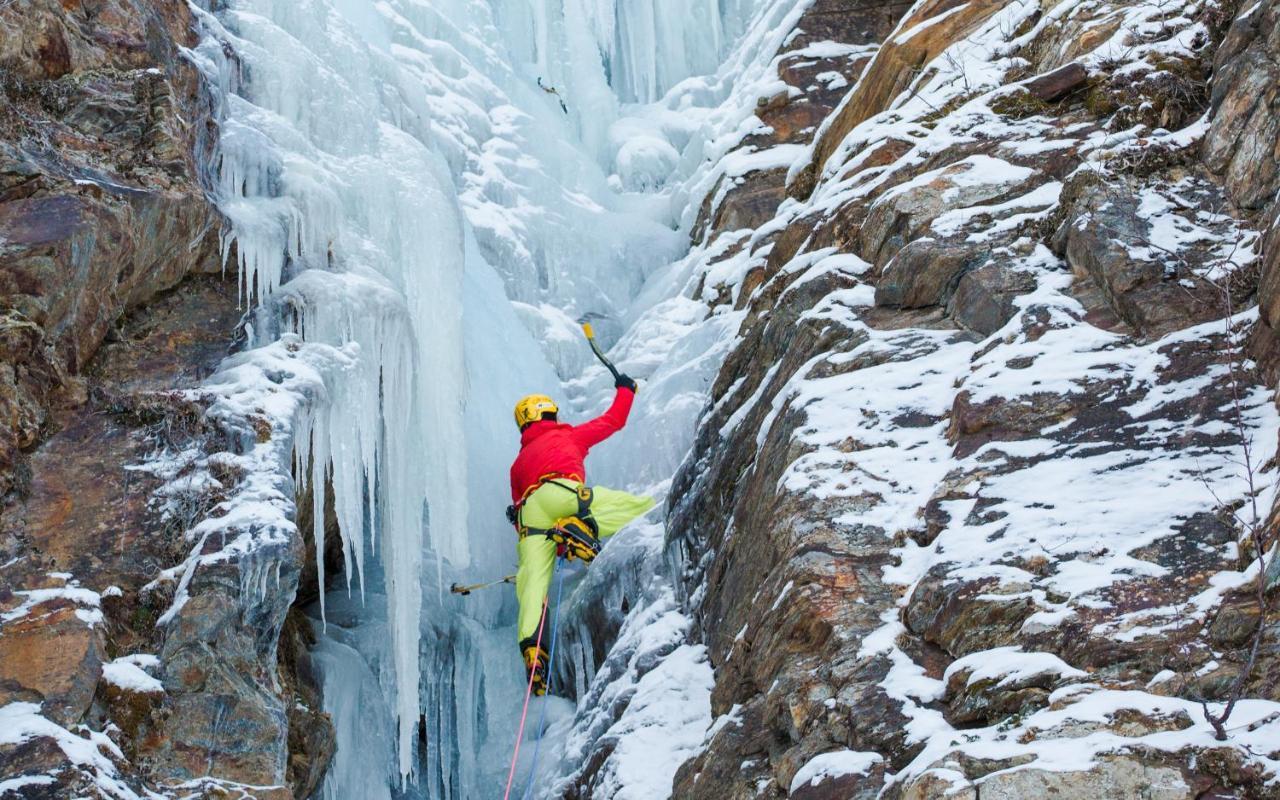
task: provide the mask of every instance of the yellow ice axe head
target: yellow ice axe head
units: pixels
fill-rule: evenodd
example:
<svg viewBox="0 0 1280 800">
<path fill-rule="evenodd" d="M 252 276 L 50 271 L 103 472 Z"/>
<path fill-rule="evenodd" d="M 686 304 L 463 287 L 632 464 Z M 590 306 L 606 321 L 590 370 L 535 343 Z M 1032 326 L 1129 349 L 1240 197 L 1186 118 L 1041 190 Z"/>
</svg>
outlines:
<svg viewBox="0 0 1280 800">
<path fill-rule="evenodd" d="M 603 353 L 594 338 L 594 332 L 590 323 L 584 319 L 579 322 L 587 338 L 593 353 L 610 372 L 614 376 L 615 380 L 618 379 L 620 374 L 614 366 Z"/>
</svg>

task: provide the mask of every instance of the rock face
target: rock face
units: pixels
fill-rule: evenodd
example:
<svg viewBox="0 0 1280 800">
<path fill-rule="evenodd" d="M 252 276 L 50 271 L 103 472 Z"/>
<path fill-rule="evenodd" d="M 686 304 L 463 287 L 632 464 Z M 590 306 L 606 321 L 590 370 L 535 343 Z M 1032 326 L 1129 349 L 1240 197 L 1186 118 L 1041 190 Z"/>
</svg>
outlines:
<svg viewBox="0 0 1280 800">
<path fill-rule="evenodd" d="M 1113 311 L 1133 329 L 1149 335 L 1168 333 L 1194 321 L 1206 321 L 1223 315 L 1223 299 L 1218 287 L 1204 277 L 1204 268 L 1221 257 L 1219 243 L 1231 240 L 1234 231 L 1228 223 L 1208 233 L 1207 240 L 1214 245 L 1203 252 L 1186 251 L 1167 258 L 1157 247 L 1150 244 L 1148 220 L 1143 217 L 1143 201 L 1159 192 L 1138 179 L 1109 180 L 1092 173 L 1081 173 L 1070 181 L 1063 193 L 1063 205 L 1070 209 L 1053 241 L 1077 276 L 1100 288 Z M 1222 191 L 1205 180 L 1196 185 L 1194 177 L 1183 178 L 1186 187 L 1200 189 L 1205 196 L 1191 199 L 1206 216 L 1226 202 Z"/>
<path fill-rule="evenodd" d="M 188 394 L 229 354 L 240 318 L 235 281 L 221 277 L 220 219 L 210 200 L 218 102 L 182 49 L 196 46 L 199 34 L 187 3 L 33 1 L 0 8 L 0 716 L 32 733 L 20 743 L 0 743 L 0 778 L 25 780 L 51 798 L 92 791 L 116 797 L 183 784 L 186 796 L 219 795 L 227 781 L 263 787 L 257 797 L 308 796 L 318 784 L 333 748 L 332 730 L 320 707 L 306 664 L 309 629 L 297 618 L 285 624 L 298 585 L 303 543 L 299 537 L 198 570 L 184 570 L 192 545 L 184 533 L 213 512 L 243 477 L 227 460 L 212 492 L 169 494 L 165 509 L 153 505 L 153 495 L 173 478 L 136 469 L 160 450 L 242 448 L 233 435 L 205 416 L 205 404 Z M 267 573 L 273 578 L 258 588 L 251 578 Z M 68 760 L 77 747 L 94 753 Z"/>
<path fill-rule="evenodd" d="M 1275 221 L 1280 217 L 1280 201 L 1276 200 L 1280 185 L 1280 119 L 1275 112 L 1280 74 L 1280 10 L 1275 3 L 1261 3 L 1233 22 L 1214 62 L 1217 77 L 1212 90 L 1214 117 L 1203 147 L 1204 164 L 1221 178 L 1234 203 L 1259 216 L 1261 229 L 1271 222 L 1264 245 L 1259 297 L 1262 325 L 1254 347 L 1260 353 L 1273 381 L 1276 374 L 1275 331 L 1280 323 L 1280 237 Z"/>
<path fill-rule="evenodd" d="M 179 3 L 144 4 L 114 1 L 94 8 L 41 0 L 5 10 L 5 33 L 0 42 L 0 196 L 0 238 L 5 268 L 0 278 L 0 301 L 6 334 L 4 386 L 8 407 L 0 433 L 0 493 L 9 491 L 21 452 L 37 442 L 51 403 L 65 388 L 64 381 L 82 371 L 117 319 L 129 309 L 178 284 L 188 273 L 219 271 L 216 213 L 205 197 L 212 145 L 210 97 L 201 90 L 199 74 L 177 50 L 195 43 L 190 13 Z"/>
<path fill-rule="evenodd" d="M 1214 117 L 1203 147 L 1203 158 L 1209 168 L 1222 176 L 1233 201 L 1242 209 L 1261 210 L 1274 203 L 1280 184 L 1280 157 L 1276 148 L 1280 139 L 1280 121 L 1274 110 L 1280 96 L 1280 17 L 1276 4 L 1264 2 L 1246 10 L 1232 25 L 1215 58 L 1215 73 L 1211 96 Z"/>
<path fill-rule="evenodd" d="M 673 657 L 715 666 L 706 741 L 684 743 L 676 798 L 1275 798 L 1280 732 L 1273 602 L 1259 606 L 1280 572 L 1255 546 L 1273 536 L 1280 309 L 1279 1 L 1240 4 L 901 2 L 814 0 L 771 63 L 784 89 L 756 100 L 756 117 L 706 189 L 692 234 L 708 255 L 698 295 L 741 325 L 700 424 L 695 449 L 672 486 L 665 546 L 680 592 L 648 599 L 647 613 L 695 620 L 646 632 L 611 586 L 596 586 L 597 614 L 569 639 L 581 658 L 556 677 L 584 693 L 588 734 L 572 744 L 579 765 L 561 787 L 565 797 L 609 796 L 620 779 L 609 762 L 628 685 L 584 675 L 664 677 Z M 310 630 L 294 603 L 322 589 L 304 564 L 288 470 L 254 485 L 246 463 L 288 464 L 289 418 L 257 411 L 262 392 L 302 405 L 309 390 L 301 344 L 285 336 L 253 364 L 232 359 L 219 392 L 200 384 L 230 350 L 241 313 L 222 274 L 208 176 L 217 133 L 217 106 L 182 53 L 197 37 L 188 6 L 175 2 L 39 0 L 0 7 L 0 742 L 0 777 L 34 796 L 310 797 L 335 746 L 309 671 Z M 234 527 L 225 520 L 252 491 L 267 499 L 261 516 Z M 705 714 L 706 686 L 683 686 L 691 720 Z M 1240 694 L 1223 739 L 1207 717 Z M 627 570 L 657 569 L 639 548 Z"/>
<path fill-rule="evenodd" d="M 754 266 L 715 288 L 721 302 L 746 311 L 739 338 L 719 375 L 693 451 L 672 488 L 667 547 L 714 668 L 713 726 L 699 754 L 682 767 L 673 786 L 676 798 L 1273 797 L 1276 763 L 1252 748 L 1275 737 L 1274 657 L 1268 644 L 1252 669 L 1247 661 L 1260 621 L 1251 593 L 1249 531 L 1264 528 L 1274 512 L 1245 498 L 1276 481 L 1270 467 L 1249 459 L 1248 480 L 1230 463 L 1275 452 L 1273 388 L 1242 352 L 1276 353 L 1276 124 L 1277 3 L 1158 24 L 1138 2 L 1016 10 L 1007 4 L 922 3 L 875 38 L 884 43 L 823 122 L 785 189 L 797 202 L 778 205 L 773 173 L 747 173 L 716 193 L 695 233 Z M 1218 743 L 1199 701 L 1219 711 L 1238 685 L 1254 708 Z M 867 9 L 823 7 L 823 29 L 857 30 Z M 1234 317 L 1258 301 L 1262 318 Z"/>
<path fill-rule="evenodd" d="M 807 195 L 821 171 L 846 135 L 859 124 L 885 108 L 916 78 L 915 69 L 934 60 L 945 48 L 962 39 L 999 9 L 997 2 L 956 3 L 951 0 L 935 0 L 915 7 L 910 18 L 901 19 L 908 8 L 898 6 L 879 16 L 874 43 L 883 43 L 875 55 L 876 66 L 844 99 L 839 108 L 823 125 L 813 151 L 811 160 L 793 189 L 797 197 Z M 844 9 L 844 15 L 858 14 L 858 9 Z M 899 34 L 892 39 L 887 38 L 891 31 Z"/>
<path fill-rule="evenodd" d="M 766 130 L 743 138 L 738 148 L 784 151 L 784 145 L 811 144 L 823 122 L 844 97 L 874 54 L 876 44 L 884 37 L 909 4 L 898 2 L 858 2 L 853 10 L 847 3 L 819 0 L 807 8 L 775 62 L 777 75 L 788 89 L 773 96 L 758 98 L 756 115 Z M 695 241 L 706 238 L 707 233 L 757 228 L 769 221 L 786 196 L 786 168 L 777 167 L 740 174 L 726 173 L 706 197 L 693 233 Z"/>
</svg>

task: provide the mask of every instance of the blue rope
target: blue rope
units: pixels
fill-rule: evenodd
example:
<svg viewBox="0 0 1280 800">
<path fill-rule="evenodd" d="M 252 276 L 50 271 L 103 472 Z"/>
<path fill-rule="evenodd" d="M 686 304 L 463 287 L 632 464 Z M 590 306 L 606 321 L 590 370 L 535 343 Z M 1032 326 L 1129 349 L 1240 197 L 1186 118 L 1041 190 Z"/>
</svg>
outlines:
<svg viewBox="0 0 1280 800">
<path fill-rule="evenodd" d="M 543 726 L 545 721 L 546 709 L 550 702 L 553 679 L 552 666 L 554 662 L 558 632 L 558 622 L 564 578 L 564 573 L 559 570 L 560 561 L 557 557 L 554 570 L 557 574 L 557 583 L 555 609 L 552 622 L 551 637 L 547 666 L 547 690 L 540 710 L 538 724 L 536 729 L 539 733 L 533 753 L 529 779 L 521 800 L 529 800 L 536 777 L 539 749 L 545 733 Z"/>
</svg>

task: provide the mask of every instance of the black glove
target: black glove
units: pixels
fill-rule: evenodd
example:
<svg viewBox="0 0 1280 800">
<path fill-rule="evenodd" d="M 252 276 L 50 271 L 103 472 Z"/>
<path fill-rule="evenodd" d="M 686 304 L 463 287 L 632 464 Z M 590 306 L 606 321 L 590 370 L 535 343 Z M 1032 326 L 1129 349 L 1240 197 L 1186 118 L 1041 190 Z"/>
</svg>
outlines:
<svg viewBox="0 0 1280 800">
<path fill-rule="evenodd" d="M 514 526 L 518 526 L 518 508 L 514 505 L 510 505 L 506 507 L 506 519 Z"/>
<path fill-rule="evenodd" d="M 617 374 L 615 381 L 615 388 L 619 389 L 623 388 L 627 388 L 633 393 L 637 392 L 637 384 L 632 378 L 624 374 Z"/>
</svg>

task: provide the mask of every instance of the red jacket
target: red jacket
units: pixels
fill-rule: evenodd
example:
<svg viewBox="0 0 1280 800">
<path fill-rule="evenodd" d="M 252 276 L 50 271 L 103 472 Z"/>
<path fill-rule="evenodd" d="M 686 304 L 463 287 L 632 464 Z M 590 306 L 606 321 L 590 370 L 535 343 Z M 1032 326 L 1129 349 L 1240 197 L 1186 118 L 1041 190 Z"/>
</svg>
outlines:
<svg viewBox="0 0 1280 800">
<path fill-rule="evenodd" d="M 527 491 L 548 474 L 586 482 L 584 460 L 590 449 L 625 426 L 635 395 L 630 389 L 619 388 L 612 403 L 606 412 L 597 418 L 577 426 L 546 420 L 531 423 L 523 431 L 521 437 L 521 449 L 510 470 L 512 501 L 518 503 Z"/>
</svg>

